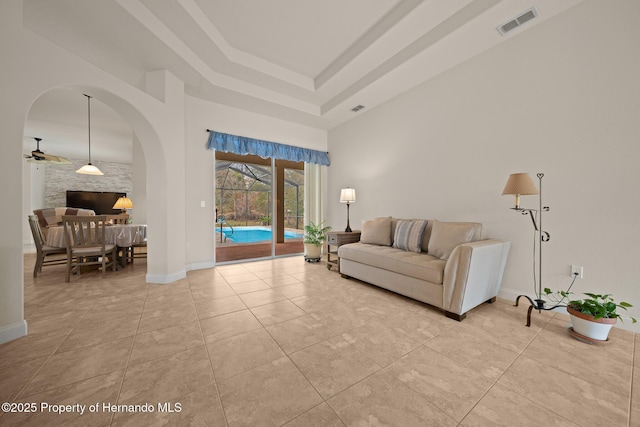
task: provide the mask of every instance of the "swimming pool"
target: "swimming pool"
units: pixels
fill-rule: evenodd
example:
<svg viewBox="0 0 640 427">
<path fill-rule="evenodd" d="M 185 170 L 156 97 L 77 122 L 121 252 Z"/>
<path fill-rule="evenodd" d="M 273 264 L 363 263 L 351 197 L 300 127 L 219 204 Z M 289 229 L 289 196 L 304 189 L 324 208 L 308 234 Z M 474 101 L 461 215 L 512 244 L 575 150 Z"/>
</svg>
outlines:
<svg viewBox="0 0 640 427">
<path fill-rule="evenodd" d="M 249 243 L 271 241 L 272 237 L 272 231 L 270 227 L 248 226 L 242 227 L 233 227 L 233 234 L 230 227 L 223 227 L 222 230 L 226 237 L 228 242 L 241 243 Z M 285 230 L 285 239 L 303 238 L 303 231 L 295 231 Z M 219 233 L 219 228 L 216 228 L 216 234 Z"/>
</svg>

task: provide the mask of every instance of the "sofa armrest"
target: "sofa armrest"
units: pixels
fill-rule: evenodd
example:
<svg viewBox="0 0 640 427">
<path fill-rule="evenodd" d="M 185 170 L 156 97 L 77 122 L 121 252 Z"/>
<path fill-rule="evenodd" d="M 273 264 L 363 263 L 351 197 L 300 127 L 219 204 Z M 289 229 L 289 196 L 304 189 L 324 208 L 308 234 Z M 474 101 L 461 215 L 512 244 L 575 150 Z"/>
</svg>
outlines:
<svg viewBox="0 0 640 427">
<path fill-rule="evenodd" d="M 446 311 L 461 315 L 480 304 L 497 296 L 500 287 L 508 253 L 511 243 L 495 239 L 487 239 L 458 245 L 452 252 L 445 266 L 443 286 L 443 307 Z"/>
</svg>

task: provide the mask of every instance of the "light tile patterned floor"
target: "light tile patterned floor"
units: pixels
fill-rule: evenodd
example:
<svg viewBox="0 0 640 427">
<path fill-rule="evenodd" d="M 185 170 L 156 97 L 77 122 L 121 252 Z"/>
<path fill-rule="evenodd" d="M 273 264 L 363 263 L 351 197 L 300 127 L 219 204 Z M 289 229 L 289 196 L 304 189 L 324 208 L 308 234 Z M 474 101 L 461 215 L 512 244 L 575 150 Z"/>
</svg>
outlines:
<svg viewBox="0 0 640 427">
<path fill-rule="evenodd" d="M 534 313 L 532 328 L 525 327 L 526 307 L 516 308 L 504 301 L 479 306 L 461 323 L 449 319 L 433 308 L 354 280 L 345 280 L 322 264 L 310 264 L 297 257 L 222 266 L 214 269 L 189 272 L 187 279 L 168 285 L 146 285 L 144 260 L 103 278 L 96 273 L 72 277 L 71 283 L 64 283 L 64 267 L 47 267 L 39 279 L 31 279 L 34 255 L 25 255 L 25 312 L 30 335 L 0 346 L 0 402 L 37 403 L 35 413 L 0 413 L 0 426 L 78 425 L 83 426 L 205 425 L 222 426 L 329 426 L 364 425 L 429 426 L 594 426 L 640 426 L 640 336 L 615 328 L 607 346 L 591 346 L 574 340 L 567 334 L 565 314 Z M 84 414 L 69 412 L 61 414 L 41 411 L 43 404 L 87 405 Z M 137 405 L 148 412 L 127 413 L 110 405 Z"/>
</svg>

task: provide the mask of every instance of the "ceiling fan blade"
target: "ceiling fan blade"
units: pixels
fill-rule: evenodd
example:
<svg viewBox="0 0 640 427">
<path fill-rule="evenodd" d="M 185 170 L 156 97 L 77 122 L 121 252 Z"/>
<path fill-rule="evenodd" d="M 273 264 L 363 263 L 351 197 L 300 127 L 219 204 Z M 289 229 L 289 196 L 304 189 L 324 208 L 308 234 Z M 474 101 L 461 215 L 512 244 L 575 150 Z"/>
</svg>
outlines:
<svg viewBox="0 0 640 427">
<path fill-rule="evenodd" d="M 37 160 L 45 160 L 45 155 L 46 154 L 39 150 L 35 150 L 31 152 L 31 157 Z"/>
<path fill-rule="evenodd" d="M 64 164 L 73 164 L 70 160 L 64 157 L 46 154 L 40 151 L 32 151 L 32 155 L 31 157 L 37 161 L 45 161 L 49 163 Z"/>
<path fill-rule="evenodd" d="M 64 157 L 60 156 L 53 156 L 57 158 L 56 159 L 55 163 L 60 164 L 72 164 L 72 162 L 68 159 Z"/>
<path fill-rule="evenodd" d="M 61 156 L 49 155 L 40 150 L 39 144 L 42 139 L 43 138 L 33 137 L 37 143 L 37 149 L 31 152 L 31 156 L 25 154 L 24 157 L 30 159 L 28 162 L 35 163 L 40 162 L 58 164 L 73 164 L 70 160 L 66 158 Z"/>
</svg>

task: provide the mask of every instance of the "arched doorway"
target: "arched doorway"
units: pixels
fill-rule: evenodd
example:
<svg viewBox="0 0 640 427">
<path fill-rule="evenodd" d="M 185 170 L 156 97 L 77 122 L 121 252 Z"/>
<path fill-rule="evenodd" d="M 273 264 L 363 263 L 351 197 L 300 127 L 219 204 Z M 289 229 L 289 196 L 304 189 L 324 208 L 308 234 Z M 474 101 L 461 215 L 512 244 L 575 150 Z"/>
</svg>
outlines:
<svg viewBox="0 0 640 427">
<path fill-rule="evenodd" d="M 184 210 L 179 203 L 170 206 L 167 204 L 168 194 L 182 194 L 176 189 L 184 187 L 184 170 L 168 164 L 165 159 L 169 158 L 179 163 L 184 156 L 183 144 L 175 144 L 180 140 L 176 135 L 183 137 L 184 130 L 180 126 L 183 120 L 184 110 L 180 103 L 158 103 L 156 99 L 144 93 L 125 91 L 121 93 L 96 86 L 65 86 L 64 88 L 75 92 L 78 97 L 85 98 L 81 94 L 89 94 L 96 100 L 112 110 L 130 126 L 134 149 L 140 159 L 134 163 L 133 180 L 140 180 L 137 199 L 149 206 L 146 213 L 146 222 L 150 236 L 148 250 L 146 281 L 152 283 L 171 283 L 186 276 L 184 256 L 184 252 L 175 250 L 184 247 L 184 221 L 180 220 L 173 222 L 170 228 L 168 217 L 184 218 Z M 139 202 L 140 208 L 137 213 L 140 217 L 143 205 Z M 31 196 L 23 194 L 23 199 Z M 50 89 L 42 93 L 48 93 Z"/>
<path fill-rule="evenodd" d="M 134 201 L 134 208 L 128 212 L 137 223 L 146 223 L 146 164 L 142 148 L 130 125 L 114 110 L 96 98 L 91 99 L 91 120 L 89 129 L 87 103 L 83 91 L 76 88 L 66 87 L 53 89 L 41 95 L 30 108 L 25 125 L 23 153 L 30 154 L 38 137 L 40 149 L 48 155 L 61 156 L 69 160 L 69 164 L 31 159 L 24 159 L 31 170 L 27 176 L 30 182 L 25 188 L 25 200 L 29 201 L 27 211 L 48 207 L 67 206 L 65 196 L 67 191 L 104 192 L 123 193 Z M 89 135 L 91 142 L 92 163 L 105 172 L 104 176 L 81 175 L 73 172 L 87 163 Z M 97 212 L 106 214 L 114 212 Z"/>
</svg>

